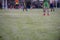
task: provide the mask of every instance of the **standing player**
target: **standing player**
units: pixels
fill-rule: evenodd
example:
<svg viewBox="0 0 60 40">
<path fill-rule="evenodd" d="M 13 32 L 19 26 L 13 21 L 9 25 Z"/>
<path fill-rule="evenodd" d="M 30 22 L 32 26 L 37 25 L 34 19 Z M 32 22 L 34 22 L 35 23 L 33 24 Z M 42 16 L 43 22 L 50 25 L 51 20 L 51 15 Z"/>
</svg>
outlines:
<svg viewBox="0 0 60 40">
<path fill-rule="evenodd" d="M 43 15 L 45 16 L 47 12 L 47 15 L 49 15 L 49 4 L 48 0 L 44 0 L 43 7 L 44 14 Z"/>
<path fill-rule="evenodd" d="M 27 1 L 23 0 L 23 11 L 26 10 L 27 12 L 26 2 Z"/>
<path fill-rule="evenodd" d="M 18 8 L 19 6 L 19 0 L 15 0 L 15 7 Z"/>
<path fill-rule="evenodd" d="M 50 0 L 50 4 L 51 12 L 54 11 L 54 0 Z"/>
</svg>

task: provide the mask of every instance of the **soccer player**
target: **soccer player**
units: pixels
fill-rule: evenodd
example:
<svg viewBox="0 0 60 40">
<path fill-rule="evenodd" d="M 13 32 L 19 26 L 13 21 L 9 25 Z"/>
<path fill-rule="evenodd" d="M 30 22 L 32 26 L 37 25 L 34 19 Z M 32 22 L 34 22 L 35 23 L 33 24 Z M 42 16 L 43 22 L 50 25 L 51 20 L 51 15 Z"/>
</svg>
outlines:
<svg viewBox="0 0 60 40">
<path fill-rule="evenodd" d="M 50 4 L 51 12 L 54 11 L 54 0 L 50 0 Z"/>
<path fill-rule="evenodd" d="M 43 15 L 45 16 L 47 12 L 47 15 L 49 15 L 49 4 L 48 0 L 44 0 L 43 7 L 44 14 Z"/>
<path fill-rule="evenodd" d="M 26 10 L 27 12 L 26 2 L 27 1 L 23 0 L 23 11 Z"/>
<path fill-rule="evenodd" d="M 18 8 L 19 6 L 19 0 L 15 0 L 15 7 Z"/>
</svg>

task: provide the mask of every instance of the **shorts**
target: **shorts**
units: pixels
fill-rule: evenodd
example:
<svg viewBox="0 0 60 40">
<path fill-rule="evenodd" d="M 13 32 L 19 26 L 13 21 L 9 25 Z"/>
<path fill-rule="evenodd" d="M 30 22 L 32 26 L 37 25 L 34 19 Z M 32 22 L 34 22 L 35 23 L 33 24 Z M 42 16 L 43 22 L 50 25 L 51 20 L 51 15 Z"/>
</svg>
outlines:
<svg viewBox="0 0 60 40">
<path fill-rule="evenodd" d="M 14 5 L 17 6 L 19 6 L 19 4 Z"/>
<path fill-rule="evenodd" d="M 15 7 L 17 10 L 19 8 L 19 4 L 16 4 Z"/>
<path fill-rule="evenodd" d="M 49 3 L 47 2 L 44 3 L 44 8 L 49 8 Z"/>
<path fill-rule="evenodd" d="M 49 9 L 49 6 L 44 6 L 44 9 Z"/>
<path fill-rule="evenodd" d="M 50 4 L 50 8 L 54 8 L 54 5 L 52 4 Z"/>
</svg>

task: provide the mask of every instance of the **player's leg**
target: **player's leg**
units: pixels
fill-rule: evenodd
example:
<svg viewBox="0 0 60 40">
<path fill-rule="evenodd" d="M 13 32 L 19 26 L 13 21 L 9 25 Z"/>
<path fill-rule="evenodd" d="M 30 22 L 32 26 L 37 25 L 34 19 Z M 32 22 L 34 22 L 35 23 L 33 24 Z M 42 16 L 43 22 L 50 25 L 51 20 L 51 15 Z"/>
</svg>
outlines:
<svg viewBox="0 0 60 40">
<path fill-rule="evenodd" d="M 25 6 L 23 4 L 23 11 L 25 11 Z"/>
<path fill-rule="evenodd" d="M 30 7 L 31 11 L 33 7 L 31 5 Z"/>
<path fill-rule="evenodd" d="M 23 4 L 22 9 L 24 12 L 24 6 Z"/>
<path fill-rule="evenodd" d="M 51 11 L 52 13 L 52 2 L 50 5 Z"/>
<path fill-rule="evenodd" d="M 43 8 L 44 15 L 43 13 L 44 17 L 46 14 L 46 8 Z"/>
<path fill-rule="evenodd" d="M 47 15 L 51 15 L 49 13 L 49 8 L 47 8 Z"/>
<path fill-rule="evenodd" d="M 53 5 L 53 11 L 55 11 L 54 6 L 54 2 Z"/>
<path fill-rule="evenodd" d="M 56 10 L 54 10 L 54 5 L 52 3 L 51 6 L 51 12 Z"/>
<path fill-rule="evenodd" d="M 51 9 L 51 13 L 53 11 L 55 11 L 54 7 L 52 7 Z"/>
<path fill-rule="evenodd" d="M 26 7 L 26 11 L 29 11 L 27 9 Z"/>
<path fill-rule="evenodd" d="M 26 6 L 25 9 L 27 11 L 28 11 Z"/>
<path fill-rule="evenodd" d="M 23 10 L 24 12 L 24 7 Z"/>
<path fill-rule="evenodd" d="M 54 5 L 52 10 L 55 11 L 54 7 Z"/>
<path fill-rule="evenodd" d="M 47 10 L 47 15 L 49 15 L 49 11 L 50 5 L 48 1 L 46 8 Z"/>
<path fill-rule="evenodd" d="M 23 7 L 23 11 L 28 11 L 26 7 Z"/>
</svg>

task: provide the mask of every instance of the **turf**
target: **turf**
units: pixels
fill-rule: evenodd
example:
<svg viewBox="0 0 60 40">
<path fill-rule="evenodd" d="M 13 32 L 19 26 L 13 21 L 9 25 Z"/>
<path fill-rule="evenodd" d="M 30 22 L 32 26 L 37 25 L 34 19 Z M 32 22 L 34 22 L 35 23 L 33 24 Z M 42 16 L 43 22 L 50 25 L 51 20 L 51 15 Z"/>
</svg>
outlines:
<svg viewBox="0 0 60 40">
<path fill-rule="evenodd" d="M 0 40 L 60 40 L 60 10 L 59 12 L 60 9 L 56 9 L 55 12 L 50 12 L 50 16 L 46 15 L 47 16 L 43 16 L 43 10 L 41 9 L 35 9 L 29 10 L 26 12 L 25 10 L 24 12 L 20 9 L 10 9 L 6 10 L 0 10 Z"/>
</svg>

